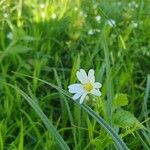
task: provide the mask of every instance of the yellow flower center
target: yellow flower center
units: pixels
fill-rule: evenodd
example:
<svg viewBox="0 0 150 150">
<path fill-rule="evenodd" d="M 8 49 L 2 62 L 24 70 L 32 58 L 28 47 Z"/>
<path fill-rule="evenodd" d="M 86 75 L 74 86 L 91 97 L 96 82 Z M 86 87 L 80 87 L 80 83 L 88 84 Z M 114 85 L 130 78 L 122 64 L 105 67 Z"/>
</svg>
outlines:
<svg viewBox="0 0 150 150">
<path fill-rule="evenodd" d="M 93 88 L 94 87 L 90 84 L 92 83 L 85 83 L 87 84 L 83 84 L 83 88 L 88 92 L 90 92 Z"/>
</svg>

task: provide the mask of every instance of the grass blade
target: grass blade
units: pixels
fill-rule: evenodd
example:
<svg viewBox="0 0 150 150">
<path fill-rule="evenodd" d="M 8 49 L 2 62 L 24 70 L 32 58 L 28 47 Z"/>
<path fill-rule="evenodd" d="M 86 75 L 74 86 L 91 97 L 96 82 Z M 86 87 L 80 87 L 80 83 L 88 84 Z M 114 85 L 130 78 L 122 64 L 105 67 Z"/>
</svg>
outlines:
<svg viewBox="0 0 150 150">
<path fill-rule="evenodd" d="M 108 119 L 107 119 L 109 124 L 110 124 L 111 127 L 112 123 L 112 87 L 110 75 L 110 66 L 109 51 L 108 46 L 106 40 L 106 36 L 104 32 L 103 38 L 104 36 L 104 40 L 103 45 L 105 57 L 106 69 L 106 77 L 107 91 L 107 113 Z"/>
<path fill-rule="evenodd" d="M 150 75 L 148 75 L 147 78 L 147 82 L 145 95 L 144 100 L 143 111 L 144 109 L 145 120 L 149 119 L 148 118 L 148 114 L 147 105 L 150 92 Z M 147 121 L 146 124 L 147 128 L 149 128 L 150 130 L 150 127 Z"/>
<path fill-rule="evenodd" d="M 126 145 L 116 133 L 113 129 L 114 128 L 111 128 L 109 124 L 94 112 L 89 106 L 85 105 L 81 105 L 82 108 L 91 116 L 100 124 L 102 128 L 106 130 L 106 131 L 112 138 L 116 144 L 116 146 L 118 149 L 119 150 L 128 150 L 128 147 Z"/>
<path fill-rule="evenodd" d="M 149 146 L 145 143 L 145 139 L 144 141 L 142 136 L 141 138 L 141 136 L 137 131 L 136 133 L 137 137 L 139 138 L 145 149 L 145 150 L 149 150 Z"/>
<path fill-rule="evenodd" d="M 69 148 L 65 142 L 56 129 L 49 120 L 38 105 L 34 100 L 33 100 L 25 93 L 20 89 L 15 86 L 14 86 L 10 84 L 6 83 L 6 84 L 14 89 L 24 97 L 24 98 L 35 111 L 37 114 L 41 119 L 48 130 L 50 134 L 51 135 L 52 135 L 57 142 L 61 148 L 63 150 L 69 150 Z"/>
</svg>

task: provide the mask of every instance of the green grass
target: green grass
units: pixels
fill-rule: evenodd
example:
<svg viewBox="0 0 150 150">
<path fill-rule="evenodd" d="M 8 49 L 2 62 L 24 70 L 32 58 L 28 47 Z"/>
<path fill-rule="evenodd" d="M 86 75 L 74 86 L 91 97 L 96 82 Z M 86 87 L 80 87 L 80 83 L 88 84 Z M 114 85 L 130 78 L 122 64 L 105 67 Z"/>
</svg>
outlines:
<svg viewBox="0 0 150 150">
<path fill-rule="evenodd" d="M 150 9 L 149 0 L 123 1 L 111 0 L 105 1 L 91 0 L 93 1 L 79 0 L 59 0 L 55 1 L 49 0 L 42 1 L 24 0 L 2 0 L 0 3 L 0 99 L 0 150 L 49 150 L 70 149 L 79 150 L 128 149 L 135 150 L 144 149 L 148 150 L 150 147 L 150 116 L 149 118 L 150 110 L 150 47 Z M 103 86 L 101 90 L 102 97 L 89 96 L 82 106 L 72 100 L 67 88 L 70 84 L 78 82 L 76 76 L 76 71 L 81 68 L 87 71 L 92 68 L 95 70 L 96 81 L 101 82 Z M 110 19 L 115 20 L 116 25 L 112 26 L 106 23 Z M 95 16 L 101 16 L 100 22 L 96 20 Z"/>
</svg>

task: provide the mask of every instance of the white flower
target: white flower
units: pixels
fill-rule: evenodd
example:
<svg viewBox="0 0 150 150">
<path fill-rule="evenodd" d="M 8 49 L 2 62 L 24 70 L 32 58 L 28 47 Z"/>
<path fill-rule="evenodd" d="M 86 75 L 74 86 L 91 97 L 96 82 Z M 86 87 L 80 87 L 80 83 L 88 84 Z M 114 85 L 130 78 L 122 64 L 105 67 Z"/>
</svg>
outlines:
<svg viewBox="0 0 150 150">
<path fill-rule="evenodd" d="M 88 32 L 88 35 L 93 35 L 94 34 L 94 30 L 90 29 Z"/>
<path fill-rule="evenodd" d="M 106 25 L 107 24 L 112 27 L 116 26 L 116 21 L 112 19 L 110 19 L 106 21 Z"/>
<path fill-rule="evenodd" d="M 131 22 L 131 26 L 134 28 L 137 28 L 138 27 L 138 23 L 132 20 Z"/>
<path fill-rule="evenodd" d="M 95 31 L 96 32 L 100 33 L 101 31 L 101 30 L 96 28 Z"/>
<path fill-rule="evenodd" d="M 95 17 L 96 21 L 99 22 L 100 22 L 101 18 L 102 17 L 98 15 L 96 16 Z"/>
<path fill-rule="evenodd" d="M 68 86 L 69 90 L 69 92 L 74 94 L 73 99 L 76 100 L 80 98 L 80 104 L 82 104 L 87 94 L 92 94 L 98 96 L 102 95 L 101 94 L 100 90 L 99 92 L 99 87 L 100 89 L 102 85 L 100 84 L 102 83 L 96 82 L 95 81 L 94 70 L 92 69 L 89 70 L 88 75 L 86 74 L 85 70 L 81 69 L 78 71 L 77 71 L 76 75 L 78 79 L 81 83 L 82 84 L 76 83 L 78 84 L 73 84 Z"/>
</svg>

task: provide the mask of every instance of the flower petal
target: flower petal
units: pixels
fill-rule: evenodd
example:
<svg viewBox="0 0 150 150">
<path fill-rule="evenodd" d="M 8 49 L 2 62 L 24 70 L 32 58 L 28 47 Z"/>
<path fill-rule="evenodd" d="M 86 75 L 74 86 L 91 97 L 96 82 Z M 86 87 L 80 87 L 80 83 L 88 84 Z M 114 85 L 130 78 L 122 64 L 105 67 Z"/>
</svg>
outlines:
<svg viewBox="0 0 150 150">
<path fill-rule="evenodd" d="M 83 93 L 84 91 L 83 86 L 80 84 L 73 84 L 68 86 L 70 94 L 71 93 Z"/>
<path fill-rule="evenodd" d="M 83 84 L 87 83 L 88 82 L 88 78 L 86 73 L 85 70 L 81 69 L 78 71 L 77 71 L 76 75 L 79 81 Z"/>
<path fill-rule="evenodd" d="M 84 93 L 81 97 L 80 100 L 80 104 L 82 104 L 87 94 L 88 93 Z"/>
<path fill-rule="evenodd" d="M 88 78 L 91 83 L 94 83 L 95 81 L 94 70 L 92 69 L 90 69 L 88 73 Z"/>
<path fill-rule="evenodd" d="M 95 82 L 93 87 L 97 89 L 101 88 L 102 86 L 102 84 L 98 82 Z"/>
<path fill-rule="evenodd" d="M 97 89 L 93 89 L 90 93 L 96 96 L 101 96 L 101 92 L 98 90 Z"/>
<path fill-rule="evenodd" d="M 81 95 L 84 93 L 76 93 L 73 97 L 72 96 L 73 100 L 77 100 L 80 96 L 81 98 Z"/>
</svg>

